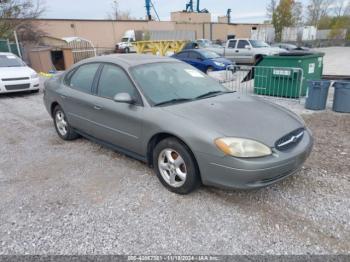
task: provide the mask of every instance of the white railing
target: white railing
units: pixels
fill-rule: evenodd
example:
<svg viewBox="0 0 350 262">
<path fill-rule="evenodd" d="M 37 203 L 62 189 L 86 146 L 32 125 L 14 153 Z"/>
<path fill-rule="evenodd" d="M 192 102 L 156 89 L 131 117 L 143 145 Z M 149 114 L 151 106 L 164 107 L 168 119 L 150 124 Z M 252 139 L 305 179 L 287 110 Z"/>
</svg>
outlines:
<svg viewBox="0 0 350 262">
<path fill-rule="evenodd" d="M 239 65 L 235 66 L 230 66 L 225 70 L 214 77 L 230 90 L 238 92 L 243 95 L 256 95 L 269 98 L 270 99 L 286 99 L 300 102 L 302 98 L 306 96 L 307 88 L 303 70 L 300 68 L 278 67 L 256 66 L 250 66 Z"/>
</svg>

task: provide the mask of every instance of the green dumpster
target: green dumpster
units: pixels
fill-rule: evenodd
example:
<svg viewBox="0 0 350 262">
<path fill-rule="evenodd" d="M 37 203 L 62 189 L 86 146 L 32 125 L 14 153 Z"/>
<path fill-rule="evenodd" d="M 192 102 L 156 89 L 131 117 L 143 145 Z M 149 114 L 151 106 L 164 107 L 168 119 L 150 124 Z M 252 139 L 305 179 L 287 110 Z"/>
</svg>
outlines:
<svg viewBox="0 0 350 262">
<path fill-rule="evenodd" d="M 301 96 L 305 96 L 307 92 L 307 80 L 321 80 L 323 69 L 323 61 L 324 53 L 298 52 L 292 52 L 288 53 L 282 53 L 278 55 L 264 57 L 256 66 L 254 70 L 254 94 L 293 98 L 298 98 Z"/>
</svg>

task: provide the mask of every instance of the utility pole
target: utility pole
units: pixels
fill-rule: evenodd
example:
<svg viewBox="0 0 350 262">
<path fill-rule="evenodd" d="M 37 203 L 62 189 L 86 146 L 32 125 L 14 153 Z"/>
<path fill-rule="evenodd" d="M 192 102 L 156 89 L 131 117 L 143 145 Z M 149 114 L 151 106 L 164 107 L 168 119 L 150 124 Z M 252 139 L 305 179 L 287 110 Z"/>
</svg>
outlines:
<svg viewBox="0 0 350 262">
<path fill-rule="evenodd" d="M 18 52 L 18 54 L 20 57 L 21 59 L 22 57 L 22 56 L 19 43 L 18 40 L 18 39 L 16 31 L 14 31 L 14 35 L 15 39 Z"/>
</svg>

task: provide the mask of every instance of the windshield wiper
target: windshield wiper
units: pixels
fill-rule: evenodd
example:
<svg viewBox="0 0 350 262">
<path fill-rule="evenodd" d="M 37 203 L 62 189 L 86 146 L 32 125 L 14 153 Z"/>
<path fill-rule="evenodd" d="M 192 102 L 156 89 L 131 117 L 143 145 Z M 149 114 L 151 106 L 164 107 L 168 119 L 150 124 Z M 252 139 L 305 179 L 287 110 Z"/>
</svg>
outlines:
<svg viewBox="0 0 350 262">
<path fill-rule="evenodd" d="M 209 92 L 204 94 L 197 97 L 196 98 L 196 99 L 200 99 L 212 97 L 223 94 L 232 93 L 234 93 L 234 91 L 211 91 Z"/>
<path fill-rule="evenodd" d="M 176 98 L 178 99 L 173 99 L 166 101 L 155 104 L 154 106 L 158 106 L 165 105 L 174 104 L 184 102 L 193 101 L 193 99 L 183 98 Z"/>
</svg>

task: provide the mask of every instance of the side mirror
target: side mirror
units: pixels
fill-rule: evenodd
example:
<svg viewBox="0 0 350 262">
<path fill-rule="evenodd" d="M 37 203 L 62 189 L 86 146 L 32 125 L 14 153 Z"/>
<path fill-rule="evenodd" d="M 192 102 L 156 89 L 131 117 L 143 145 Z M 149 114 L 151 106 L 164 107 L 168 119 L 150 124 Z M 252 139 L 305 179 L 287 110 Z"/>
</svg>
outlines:
<svg viewBox="0 0 350 262">
<path fill-rule="evenodd" d="M 245 48 L 246 49 L 250 50 L 252 48 L 248 45 L 246 45 Z"/>
<path fill-rule="evenodd" d="M 119 93 L 115 95 L 113 100 L 116 102 L 121 103 L 134 104 L 135 102 L 135 100 L 129 95 L 131 94 L 125 93 Z"/>
</svg>

